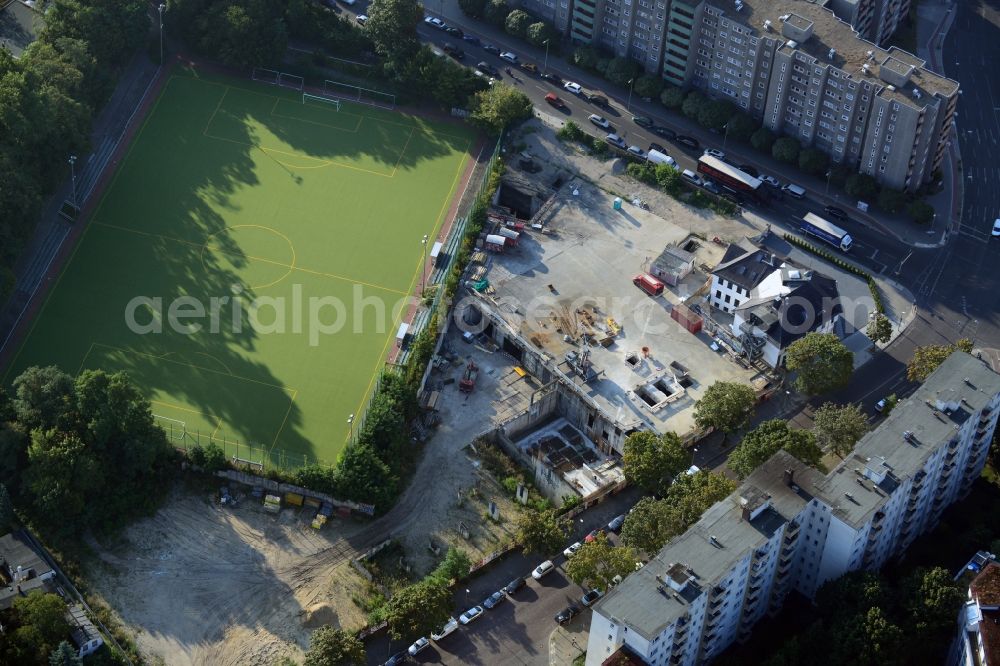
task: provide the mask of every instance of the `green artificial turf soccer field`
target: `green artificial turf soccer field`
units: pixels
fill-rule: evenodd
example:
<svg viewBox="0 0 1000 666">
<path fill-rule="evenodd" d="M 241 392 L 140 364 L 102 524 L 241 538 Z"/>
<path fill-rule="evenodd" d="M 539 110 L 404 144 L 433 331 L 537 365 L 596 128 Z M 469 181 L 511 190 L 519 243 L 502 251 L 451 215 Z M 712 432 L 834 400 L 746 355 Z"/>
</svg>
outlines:
<svg viewBox="0 0 1000 666">
<path fill-rule="evenodd" d="M 333 462 L 349 436 L 348 415 L 360 412 L 393 341 L 402 312 L 395 305 L 413 290 L 423 256 L 422 235 L 435 236 L 458 189 L 474 135 L 460 127 L 345 102 L 340 110 L 322 102 L 303 102 L 299 92 L 181 69 L 170 78 L 88 223 L 88 228 L 5 376 L 6 384 L 27 366 L 54 364 L 73 374 L 85 369 L 126 370 L 146 392 L 165 428 L 231 443 L 233 439 L 259 446 L 261 451 L 240 450 L 240 457 L 283 456 L 285 464 L 308 460 Z"/>
</svg>

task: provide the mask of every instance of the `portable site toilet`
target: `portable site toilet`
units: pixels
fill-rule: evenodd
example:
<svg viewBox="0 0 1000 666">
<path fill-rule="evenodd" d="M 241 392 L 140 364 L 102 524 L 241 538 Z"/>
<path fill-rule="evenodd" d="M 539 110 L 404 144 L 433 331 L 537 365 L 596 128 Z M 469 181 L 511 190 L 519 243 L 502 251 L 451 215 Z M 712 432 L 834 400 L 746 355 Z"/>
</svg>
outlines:
<svg viewBox="0 0 1000 666">
<path fill-rule="evenodd" d="M 437 266 L 439 260 L 441 256 L 441 251 L 444 245 L 440 242 L 435 242 L 432 247 L 429 256 L 430 261 L 432 266 Z"/>
<path fill-rule="evenodd" d="M 486 249 L 495 252 L 502 252 L 504 247 L 506 244 L 506 238 L 501 235 L 489 234 L 486 238 Z"/>
<path fill-rule="evenodd" d="M 403 347 L 408 333 L 409 324 L 403 321 L 399 326 L 396 337 L 396 342 L 398 346 Z"/>
<path fill-rule="evenodd" d="M 502 227 L 498 230 L 498 234 L 506 239 L 506 245 L 512 247 L 517 245 L 519 241 L 519 232 L 506 227 Z"/>
</svg>

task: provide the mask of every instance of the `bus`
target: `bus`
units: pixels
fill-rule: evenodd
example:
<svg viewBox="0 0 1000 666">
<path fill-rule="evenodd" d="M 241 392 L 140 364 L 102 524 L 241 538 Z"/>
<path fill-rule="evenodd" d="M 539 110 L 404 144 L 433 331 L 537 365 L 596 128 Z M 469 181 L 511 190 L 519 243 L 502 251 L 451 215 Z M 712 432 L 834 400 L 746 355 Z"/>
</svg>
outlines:
<svg viewBox="0 0 1000 666">
<path fill-rule="evenodd" d="M 697 171 L 722 185 L 738 193 L 750 195 L 754 200 L 760 200 L 762 181 L 715 157 L 706 154 L 699 157 Z"/>
<path fill-rule="evenodd" d="M 800 224 L 800 228 L 803 232 L 816 237 L 846 252 L 852 247 L 853 240 L 849 233 L 825 219 L 818 216 L 813 213 L 807 213 Z"/>
</svg>

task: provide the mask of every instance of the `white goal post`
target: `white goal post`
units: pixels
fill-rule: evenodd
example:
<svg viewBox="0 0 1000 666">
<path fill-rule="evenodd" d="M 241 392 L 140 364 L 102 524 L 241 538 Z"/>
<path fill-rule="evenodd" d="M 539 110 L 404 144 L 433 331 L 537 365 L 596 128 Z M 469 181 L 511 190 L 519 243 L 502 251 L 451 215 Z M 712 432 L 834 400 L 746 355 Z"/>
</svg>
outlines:
<svg viewBox="0 0 1000 666">
<path fill-rule="evenodd" d="M 333 106 L 337 111 L 341 111 L 341 104 L 340 100 L 334 99 L 327 97 L 306 93 L 302 93 L 302 103 L 304 104 L 308 101 L 315 101 L 324 103 Z"/>
<path fill-rule="evenodd" d="M 304 91 L 304 80 L 302 76 L 282 72 L 275 70 L 260 68 L 253 68 L 252 73 L 252 79 L 258 81 L 282 87 L 285 87 L 300 91 Z"/>
</svg>

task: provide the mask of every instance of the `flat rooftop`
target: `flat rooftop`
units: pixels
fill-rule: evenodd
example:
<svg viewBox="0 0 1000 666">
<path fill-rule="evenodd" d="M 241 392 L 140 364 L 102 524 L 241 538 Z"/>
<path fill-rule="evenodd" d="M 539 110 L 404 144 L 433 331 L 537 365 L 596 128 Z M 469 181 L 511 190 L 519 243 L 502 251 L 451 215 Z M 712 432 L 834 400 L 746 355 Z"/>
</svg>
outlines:
<svg viewBox="0 0 1000 666">
<path fill-rule="evenodd" d="M 626 202 L 620 212 L 612 209 L 613 196 L 589 184 L 571 183 L 562 188 L 543 233 L 528 229 L 517 247 L 491 256 L 485 276 L 493 289 L 482 300 L 528 343 L 624 429 L 646 426 L 658 432 L 669 430 L 683 434 L 694 428 L 693 413 L 694 403 L 715 380 L 766 383 L 758 371 L 745 369 L 710 348 L 713 340 L 706 334 L 692 334 L 671 318 L 671 309 L 704 285 L 707 275 L 696 270 L 675 288 L 668 286 L 662 295 L 654 299 L 631 282 L 669 244 L 679 244 L 689 236 L 689 231 Z M 580 357 L 587 352 L 595 376 L 586 383 L 573 369 L 566 355 Z M 599 345 L 598 338 L 607 338 L 615 327 L 621 328 L 607 347 Z M 703 260 L 695 250 L 695 265 Z M 667 396 L 657 407 L 649 404 Z"/>
<path fill-rule="evenodd" d="M 18 0 L 11 2 L 0 2 L 0 48 L 7 48 L 15 57 L 19 57 L 23 52 L 36 38 L 42 24 L 42 15 L 33 7 L 33 3 L 26 3 Z"/>
<path fill-rule="evenodd" d="M 928 70 L 925 61 L 896 47 L 886 50 L 860 37 L 850 24 L 840 19 L 822 3 L 805 0 L 744 0 L 737 5 L 737 0 L 708 0 L 708 4 L 722 10 L 729 19 L 739 21 L 750 27 L 757 37 L 769 36 L 786 42 L 780 49 L 791 50 L 781 33 L 782 23 L 780 17 L 791 15 L 789 21 L 795 25 L 813 23 L 812 37 L 797 43 L 797 49 L 815 58 L 821 63 L 834 66 L 848 73 L 851 79 L 857 81 L 867 79 L 882 87 L 882 96 L 916 108 L 921 108 L 932 101 L 934 93 L 949 97 L 958 90 L 959 82 Z M 883 65 L 897 72 L 904 63 L 915 68 L 905 89 L 892 91 L 887 89 L 888 84 L 878 76 Z M 911 94 L 914 87 L 920 91 L 922 97 L 916 98 Z M 764 20 L 771 21 L 771 31 L 767 32 L 764 27 Z M 865 64 L 869 64 L 869 75 L 862 72 Z M 835 52 L 832 59 L 829 54 L 832 48 Z"/>
</svg>

